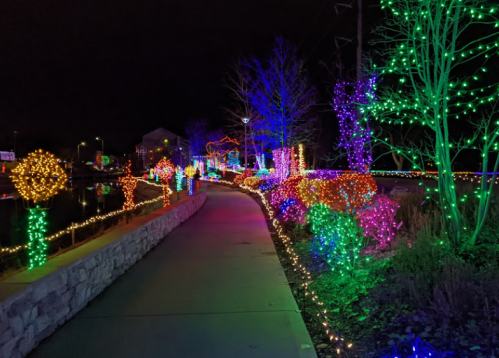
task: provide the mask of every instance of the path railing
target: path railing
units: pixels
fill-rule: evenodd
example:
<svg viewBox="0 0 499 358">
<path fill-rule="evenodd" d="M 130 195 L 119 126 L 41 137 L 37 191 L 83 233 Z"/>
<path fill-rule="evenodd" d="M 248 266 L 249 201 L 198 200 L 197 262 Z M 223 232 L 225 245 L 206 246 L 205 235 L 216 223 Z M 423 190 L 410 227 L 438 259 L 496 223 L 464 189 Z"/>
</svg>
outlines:
<svg viewBox="0 0 499 358">
<path fill-rule="evenodd" d="M 160 195 L 153 199 L 138 202 L 135 209 L 127 211 L 121 209 L 101 215 L 94 216 L 82 222 L 72 224 L 66 228 L 45 238 L 48 244 L 48 257 L 51 258 L 80 246 L 110 231 L 127 224 L 135 218 L 147 215 L 163 207 L 163 195 Z M 29 245 L 26 244 L 13 247 L 5 247 L 0 249 L 0 277 L 14 272 L 27 266 L 28 260 L 27 249 Z M 173 203 L 188 195 L 186 189 L 179 193 L 170 189 L 170 202 Z M 153 183 L 139 178 L 138 180 L 153 186 L 161 187 L 161 184 Z M 198 191 L 203 183 L 195 181 L 194 192 Z"/>
</svg>

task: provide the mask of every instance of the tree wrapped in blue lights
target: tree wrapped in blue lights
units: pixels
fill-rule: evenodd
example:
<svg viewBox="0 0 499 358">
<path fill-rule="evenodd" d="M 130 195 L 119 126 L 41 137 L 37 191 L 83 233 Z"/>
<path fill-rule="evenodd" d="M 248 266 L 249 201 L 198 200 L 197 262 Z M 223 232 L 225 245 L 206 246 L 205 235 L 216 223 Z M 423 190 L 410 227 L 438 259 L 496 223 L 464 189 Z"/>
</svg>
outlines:
<svg viewBox="0 0 499 358">
<path fill-rule="evenodd" d="M 271 55 L 265 62 L 255 58 L 243 61 L 241 67 L 245 73 L 244 77 L 247 81 L 246 98 L 256 115 L 252 122 L 252 129 L 257 133 L 265 133 L 265 147 L 273 150 L 295 145 L 301 142 L 306 142 L 311 140 L 315 134 L 315 118 L 312 113 L 312 109 L 316 104 L 316 90 L 308 81 L 303 61 L 298 59 L 296 47 L 282 38 L 277 38 Z"/>
</svg>

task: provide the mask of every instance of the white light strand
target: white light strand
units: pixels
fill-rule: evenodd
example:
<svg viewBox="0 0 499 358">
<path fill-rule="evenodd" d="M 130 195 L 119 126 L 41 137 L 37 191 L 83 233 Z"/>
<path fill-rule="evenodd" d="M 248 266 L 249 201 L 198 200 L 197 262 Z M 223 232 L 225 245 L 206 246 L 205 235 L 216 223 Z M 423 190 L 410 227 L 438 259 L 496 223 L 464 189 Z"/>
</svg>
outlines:
<svg viewBox="0 0 499 358">
<path fill-rule="evenodd" d="M 71 233 L 72 230 L 82 228 L 95 223 L 121 214 L 125 212 L 125 209 L 121 209 L 102 215 L 98 215 L 90 218 L 85 221 L 80 223 L 76 223 L 48 237 L 45 237 L 45 241 L 51 241 L 64 235 Z M 0 253 L 11 253 L 16 252 L 23 249 L 26 249 L 31 245 L 27 244 L 13 247 L 4 247 L 0 249 Z M 156 198 L 140 202 L 141 203 L 136 204 L 137 208 L 142 206 L 156 202 L 164 198 L 162 194 Z M 158 187 L 162 187 L 162 185 L 149 182 L 138 177 L 138 180 L 150 185 Z M 170 195 L 173 191 L 169 188 Z"/>
</svg>

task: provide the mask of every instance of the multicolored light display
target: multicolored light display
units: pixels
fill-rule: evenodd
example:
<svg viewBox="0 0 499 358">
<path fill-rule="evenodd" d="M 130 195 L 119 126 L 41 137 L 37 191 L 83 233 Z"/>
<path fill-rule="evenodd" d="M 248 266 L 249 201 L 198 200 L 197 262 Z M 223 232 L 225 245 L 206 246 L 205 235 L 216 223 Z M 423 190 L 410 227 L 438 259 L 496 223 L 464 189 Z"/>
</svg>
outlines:
<svg viewBox="0 0 499 358">
<path fill-rule="evenodd" d="M 38 205 L 33 208 L 29 208 L 28 227 L 29 242 L 27 246 L 28 250 L 29 265 L 28 270 L 44 264 L 47 258 L 47 245 L 44 239 L 44 235 L 47 223 L 45 210 L 48 206 L 48 200 L 64 188 L 68 179 L 66 174 L 62 167 L 58 164 L 58 160 L 51 153 L 40 150 L 31 153 L 19 163 L 13 171 L 11 177 L 16 188 L 23 199 L 27 202 L 33 201 L 35 204 L 40 203 L 45 203 L 45 209 Z"/>
<path fill-rule="evenodd" d="M 299 182 L 297 188 L 299 197 L 307 207 L 310 207 L 317 203 L 321 203 L 322 199 L 324 196 L 325 184 L 323 180 L 317 179 L 304 179 Z"/>
<path fill-rule="evenodd" d="M 335 179 L 326 181 L 324 183 L 322 201 L 336 211 L 350 213 L 354 212 L 358 208 L 362 207 L 369 204 L 377 190 L 376 180 L 371 175 L 365 174 L 344 174 Z"/>
<path fill-rule="evenodd" d="M 299 145 L 299 164 L 298 164 L 300 175 L 304 175 L 305 170 L 306 168 L 304 154 L 304 146 L 301 142 Z"/>
<path fill-rule="evenodd" d="M 17 190 L 24 200 L 37 203 L 46 201 L 63 189 L 68 179 L 67 175 L 62 167 L 58 163 L 58 159 L 55 158 L 53 154 L 40 150 L 29 153 L 27 158 L 24 158 L 12 171 L 13 175 L 10 176 Z"/>
<path fill-rule="evenodd" d="M 119 178 L 120 184 L 122 188 L 123 192 L 125 196 L 125 201 L 122 208 L 126 211 L 135 209 L 136 206 L 134 200 L 134 195 L 133 193 L 136 187 L 137 187 L 138 179 L 132 175 L 131 166 L 132 164 L 130 160 L 126 167 L 125 172 L 125 176 Z"/>
<path fill-rule="evenodd" d="M 172 191 L 169 187 L 169 179 L 174 175 L 175 171 L 175 167 L 173 163 L 168 159 L 162 159 L 155 165 L 155 171 L 161 180 L 163 187 L 163 199 L 164 207 L 170 205 L 170 195 Z"/>
<path fill-rule="evenodd" d="M 182 191 L 182 181 L 184 176 L 184 172 L 181 166 L 179 164 L 176 168 L 175 173 L 176 184 L 176 188 L 178 193 Z"/>
<path fill-rule="evenodd" d="M 235 170 L 240 167 L 239 158 L 239 153 L 237 149 L 235 149 L 227 153 L 228 160 L 227 165 L 227 166 L 233 168 L 231 169 Z"/>
</svg>

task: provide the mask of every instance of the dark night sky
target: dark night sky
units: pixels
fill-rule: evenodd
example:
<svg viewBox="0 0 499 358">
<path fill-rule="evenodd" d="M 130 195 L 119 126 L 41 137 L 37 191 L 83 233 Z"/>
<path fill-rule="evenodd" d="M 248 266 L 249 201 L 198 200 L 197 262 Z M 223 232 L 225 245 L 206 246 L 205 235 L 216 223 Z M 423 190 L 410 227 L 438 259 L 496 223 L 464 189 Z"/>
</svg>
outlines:
<svg viewBox="0 0 499 358">
<path fill-rule="evenodd" d="M 348 11 L 339 17 L 335 13 L 331 0 L 182 0 L 178 1 L 148 0 L 18 0 L 1 2 L 0 8 L 0 150 L 12 148 L 14 130 L 18 130 L 18 151 L 20 155 L 39 146 L 49 149 L 57 144 L 76 149 L 76 144 L 83 140 L 90 141 L 97 135 L 102 136 L 109 151 L 131 152 L 143 134 L 160 126 L 181 134 L 188 119 L 208 118 L 214 127 L 223 125 L 224 115 L 222 108 L 230 103 L 228 93 L 221 85 L 226 72 L 239 55 L 263 55 L 270 51 L 275 35 L 282 35 L 300 45 L 299 50 L 307 62 L 313 83 L 324 88 L 330 77 L 318 62 L 334 59 L 334 36 L 353 36 L 356 26 L 356 11 Z M 353 44 L 346 52 L 355 53 Z"/>
</svg>

